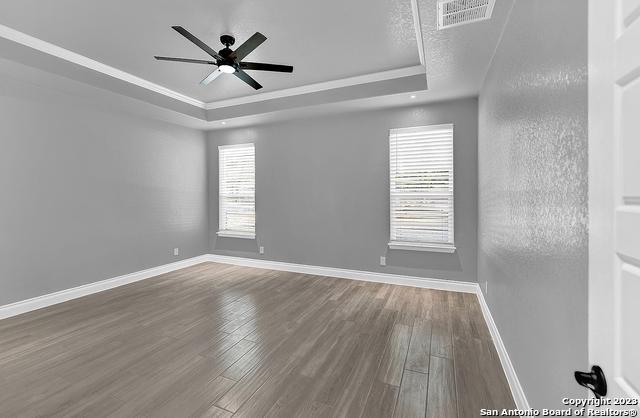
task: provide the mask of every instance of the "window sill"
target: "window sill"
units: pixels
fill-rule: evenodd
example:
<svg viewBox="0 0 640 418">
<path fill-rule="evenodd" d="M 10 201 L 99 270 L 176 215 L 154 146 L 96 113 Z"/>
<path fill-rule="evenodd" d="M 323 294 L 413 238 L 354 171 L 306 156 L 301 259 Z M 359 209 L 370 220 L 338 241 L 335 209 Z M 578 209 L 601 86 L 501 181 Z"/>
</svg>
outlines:
<svg viewBox="0 0 640 418">
<path fill-rule="evenodd" d="M 238 232 L 230 231 L 218 231 L 217 234 L 218 236 L 223 237 L 237 238 L 246 239 L 255 239 L 255 233 Z"/>
<path fill-rule="evenodd" d="M 390 249 L 402 250 L 417 251 L 431 252 L 448 253 L 453 253 L 456 251 L 456 247 L 454 245 L 438 244 L 428 244 L 405 242 L 401 242 L 393 241 L 388 244 Z"/>
</svg>

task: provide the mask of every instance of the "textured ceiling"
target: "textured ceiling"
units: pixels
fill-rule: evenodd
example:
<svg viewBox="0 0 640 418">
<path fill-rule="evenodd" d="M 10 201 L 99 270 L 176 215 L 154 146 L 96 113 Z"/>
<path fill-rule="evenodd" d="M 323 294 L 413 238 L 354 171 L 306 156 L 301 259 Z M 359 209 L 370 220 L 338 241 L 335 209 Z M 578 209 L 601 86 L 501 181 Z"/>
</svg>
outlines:
<svg viewBox="0 0 640 418">
<path fill-rule="evenodd" d="M 131 107 L 136 103 L 151 105 L 145 112 L 165 118 L 168 111 L 201 127 L 211 127 L 224 121 L 227 127 L 238 123 L 251 124 L 255 116 L 262 122 L 272 117 L 285 118 L 313 109 L 327 111 L 364 106 L 374 108 L 438 101 L 477 95 L 513 5 L 513 0 L 497 0 L 491 20 L 437 31 L 437 0 L 417 0 L 427 79 L 420 70 L 417 39 L 411 0 L 362 0 L 313 2 L 289 0 L 256 1 L 194 0 L 183 2 L 164 0 L 108 1 L 82 0 L 8 0 L 0 2 L 0 73 L 22 79 L 33 72 L 17 70 L 11 62 L 79 82 L 72 84 L 36 77 L 32 82 L 64 88 L 71 94 L 85 94 L 81 84 L 99 88 L 89 93 L 93 97 L 101 90 L 132 98 Z M 266 87 L 258 93 L 232 76 L 225 75 L 205 88 L 197 84 L 213 68 L 199 65 L 154 61 L 153 54 L 207 59 L 207 55 L 170 28 L 178 23 L 217 48 L 220 33 L 232 33 L 238 40 L 237 46 L 257 30 L 265 34 L 269 39 L 249 56 L 249 60 L 295 65 L 295 74 L 252 72 L 253 76 Z M 25 43 L 24 36 L 15 38 L 15 30 L 72 51 L 187 96 L 183 97 L 106 72 L 60 56 L 58 52 Z M 347 82 L 338 87 L 290 92 L 281 90 L 394 69 L 393 77 L 361 79 L 358 83 Z"/>
<path fill-rule="evenodd" d="M 425 51 L 426 70 L 430 92 L 440 94 L 443 90 L 452 96 L 477 95 L 479 91 L 512 6 L 514 0 L 497 0 L 493 12 L 491 19 L 442 30 L 437 30 L 437 0 L 418 0 L 422 32 Z"/>
<path fill-rule="evenodd" d="M 173 0 L 100 1 L 74 0 L 43 1 L 39 0 L 0 1 L 0 24 L 54 44 L 205 102 L 251 95 L 255 92 L 235 77 L 227 75 L 204 88 L 197 83 L 213 68 L 194 64 L 155 62 L 152 55 L 163 55 L 207 59 L 207 55 L 171 29 L 171 25 L 183 26 L 216 49 L 222 48 L 218 38 L 222 33 L 230 33 L 237 37 L 237 46 L 257 30 L 267 36 L 268 40 L 251 54 L 246 60 L 287 64 L 295 66 L 294 74 L 255 72 L 250 73 L 265 87 L 260 92 L 265 92 L 410 66 L 419 64 L 410 0 L 326 0 L 317 2 L 293 0 L 216 0 L 194 0 L 181 2 Z"/>
</svg>

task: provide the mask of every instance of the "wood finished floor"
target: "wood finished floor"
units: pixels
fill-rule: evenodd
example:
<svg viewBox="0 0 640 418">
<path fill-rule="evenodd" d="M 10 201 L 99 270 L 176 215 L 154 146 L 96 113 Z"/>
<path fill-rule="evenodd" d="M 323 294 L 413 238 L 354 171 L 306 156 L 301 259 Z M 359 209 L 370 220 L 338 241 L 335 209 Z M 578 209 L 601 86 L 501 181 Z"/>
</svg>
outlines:
<svg viewBox="0 0 640 418">
<path fill-rule="evenodd" d="M 422 289 L 208 263 L 192 267 L 0 321 L 0 417 L 103 417 L 264 417 L 477 417 L 481 408 L 514 408 L 511 395 L 475 295 Z"/>
</svg>

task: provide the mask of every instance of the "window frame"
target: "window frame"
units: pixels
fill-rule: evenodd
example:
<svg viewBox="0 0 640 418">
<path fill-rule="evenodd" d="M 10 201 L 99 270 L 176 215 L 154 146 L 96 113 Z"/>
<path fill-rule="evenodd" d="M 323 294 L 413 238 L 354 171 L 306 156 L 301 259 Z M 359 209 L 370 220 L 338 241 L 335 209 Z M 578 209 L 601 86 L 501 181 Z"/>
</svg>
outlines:
<svg viewBox="0 0 640 418">
<path fill-rule="evenodd" d="M 222 237 L 227 237 L 245 239 L 256 239 L 256 221 L 257 215 L 256 192 L 256 177 L 255 173 L 256 165 L 256 158 L 255 143 L 243 143 L 239 144 L 219 145 L 218 148 L 218 227 L 217 236 Z M 222 155 L 221 150 L 237 148 L 249 148 L 249 147 L 253 148 L 254 158 L 254 177 L 253 181 L 254 191 L 253 199 L 254 211 L 254 217 L 253 232 L 228 230 L 224 230 L 220 228 L 226 223 L 223 221 L 222 200 L 221 192 L 222 166 L 221 161 Z"/>
<path fill-rule="evenodd" d="M 453 253 L 456 251 L 455 238 L 455 144 L 455 128 L 453 123 L 438 124 L 397 128 L 390 129 L 388 142 L 389 152 L 389 239 L 388 246 L 390 249 L 401 250 L 420 251 L 446 253 Z M 393 240 L 393 219 L 392 180 L 391 150 L 392 142 L 392 133 L 405 130 L 415 130 L 423 127 L 426 130 L 451 129 L 451 143 L 452 147 L 451 156 L 451 184 L 452 188 L 451 195 L 451 221 L 449 230 L 452 238 L 451 242 L 446 243 L 442 242 L 410 241 L 403 241 Z"/>
</svg>

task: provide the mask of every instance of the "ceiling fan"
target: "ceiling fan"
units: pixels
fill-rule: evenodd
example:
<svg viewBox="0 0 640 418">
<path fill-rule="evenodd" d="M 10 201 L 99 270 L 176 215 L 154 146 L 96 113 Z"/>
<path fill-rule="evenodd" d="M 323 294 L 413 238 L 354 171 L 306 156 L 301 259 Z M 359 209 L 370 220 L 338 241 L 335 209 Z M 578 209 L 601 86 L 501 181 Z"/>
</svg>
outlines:
<svg viewBox="0 0 640 418">
<path fill-rule="evenodd" d="M 204 51 L 216 60 L 216 61 L 195 59 L 154 56 L 158 60 L 192 63 L 218 66 L 219 67 L 200 82 L 203 85 L 207 85 L 222 74 L 233 74 L 256 90 L 263 87 L 243 70 L 253 70 L 291 73 L 293 70 L 293 66 L 242 61 L 245 57 L 265 41 L 267 38 L 259 32 L 257 32 L 235 50 L 228 48 L 235 43 L 235 38 L 230 35 L 222 35 L 219 40 L 226 47 L 217 52 L 185 29 L 180 26 L 172 26 L 172 28 Z"/>
</svg>

